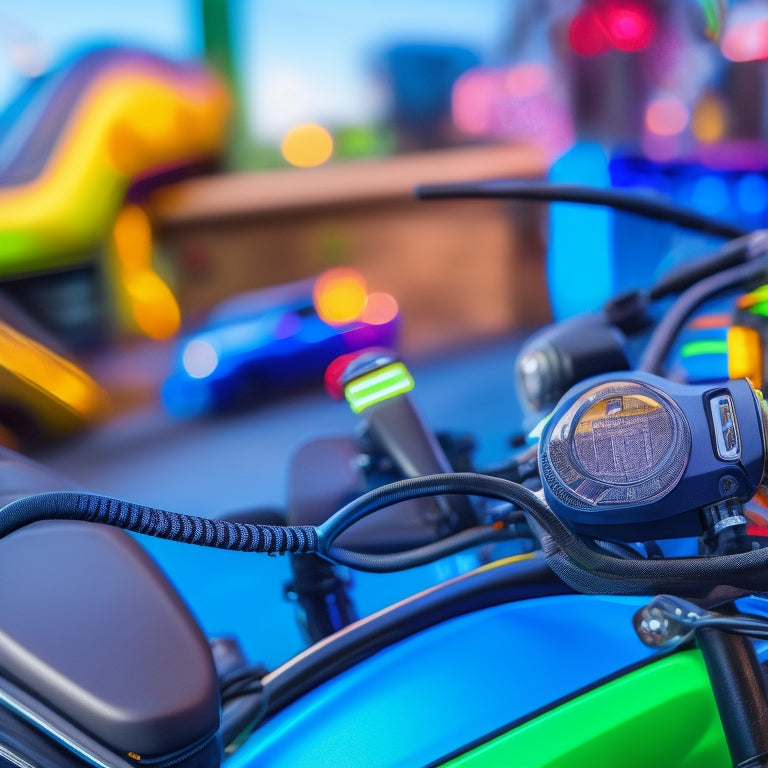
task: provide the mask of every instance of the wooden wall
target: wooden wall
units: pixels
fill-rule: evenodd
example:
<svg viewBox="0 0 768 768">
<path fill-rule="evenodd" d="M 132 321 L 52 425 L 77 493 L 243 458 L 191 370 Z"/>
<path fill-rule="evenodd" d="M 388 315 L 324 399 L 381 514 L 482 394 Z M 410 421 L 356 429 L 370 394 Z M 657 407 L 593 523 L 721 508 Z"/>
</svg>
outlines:
<svg viewBox="0 0 768 768">
<path fill-rule="evenodd" d="M 370 290 L 390 291 L 399 301 L 404 321 L 403 350 L 420 352 L 441 349 L 541 324 L 550 318 L 545 279 L 543 233 L 545 209 L 538 204 L 491 201 L 416 201 L 411 192 L 417 184 L 505 177 L 541 178 L 547 168 L 539 151 L 521 146 L 492 146 L 400 156 L 396 158 L 339 163 L 316 168 L 216 176 L 187 181 L 155 193 L 150 210 L 160 245 L 175 266 L 176 289 L 187 324 L 197 323 L 214 304 L 232 293 L 307 277 L 333 265 L 354 265 L 365 275 Z"/>
</svg>

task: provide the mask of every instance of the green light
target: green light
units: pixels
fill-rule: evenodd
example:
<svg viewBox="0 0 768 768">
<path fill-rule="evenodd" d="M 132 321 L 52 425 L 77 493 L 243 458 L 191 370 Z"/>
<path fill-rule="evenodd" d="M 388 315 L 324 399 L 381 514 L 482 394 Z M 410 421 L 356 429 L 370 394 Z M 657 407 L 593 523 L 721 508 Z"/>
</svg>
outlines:
<svg viewBox="0 0 768 768">
<path fill-rule="evenodd" d="M 716 41 L 720 39 L 724 25 L 724 20 L 728 4 L 728 0 L 699 0 L 699 4 L 703 11 L 706 22 L 706 27 L 705 32 L 709 38 Z"/>
<path fill-rule="evenodd" d="M 540 440 L 545 427 L 551 418 L 555 410 L 553 410 L 539 421 L 528 434 L 528 439 L 535 442 Z"/>
<path fill-rule="evenodd" d="M 344 394 L 353 412 L 357 413 L 374 404 L 411 391 L 415 385 L 414 380 L 402 362 L 396 362 L 355 379 L 345 386 Z"/>
<path fill-rule="evenodd" d="M 727 355 L 728 351 L 727 341 L 723 340 L 700 340 L 687 343 L 682 346 L 680 351 L 683 358 L 687 358 L 702 355 Z"/>
<path fill-rule="evenodd" d="M 760 301 L 748 309 L 750 313 L 762 316 L 768 316 L 768 301 L 762 300 L 764 301 Z"/>
</svg>

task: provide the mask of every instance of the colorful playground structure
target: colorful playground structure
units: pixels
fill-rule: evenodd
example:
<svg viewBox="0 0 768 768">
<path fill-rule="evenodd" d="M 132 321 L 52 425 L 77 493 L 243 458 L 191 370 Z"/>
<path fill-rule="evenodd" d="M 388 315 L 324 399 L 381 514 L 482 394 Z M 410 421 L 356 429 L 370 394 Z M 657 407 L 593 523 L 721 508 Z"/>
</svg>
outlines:
<svg viewBox="0 0 768 768">
<path fill-rule="evenodd" d="M 109 46 L 77 52 L 57 68 L 29 82 L 0 116 L 0 281 L 10 281 L 44 273 L 62 272 L 100 261 L 110 293 L 109 304 L 117 308 L 119 327 L 161 338 L 171 335 L 179 328 L 179 310 L 170 287 L 154 266 L 151 225 L 140 204 L 149 192 L 161 184 L 213 165 L 226 141 L 230 97 L 223 83 L 201 64 L 174 62 L 143 50 Z"/>
</svg>

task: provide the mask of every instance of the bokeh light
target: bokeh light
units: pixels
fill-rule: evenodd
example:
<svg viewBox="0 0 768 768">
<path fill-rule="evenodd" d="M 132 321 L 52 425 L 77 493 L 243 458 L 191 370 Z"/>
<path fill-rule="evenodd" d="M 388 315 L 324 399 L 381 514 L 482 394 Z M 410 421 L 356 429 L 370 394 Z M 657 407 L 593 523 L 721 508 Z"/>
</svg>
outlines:
<svg viewBox="0 0 768 768">
<path fill-rule="evenodd" d="M 693 110 L 690 121 L 692 134 L 697 141 L 706 144 L 714 143 L 722 139 L 726 133 L 727 115 L 725 105 L 720 97 L 713 93 L 706 93 L 698 101 Z"/>
<path fill-rule="evenodd" d="M 656 29 L 656 20 L 650 8 L 642 3 L 635 0 L 622 0 L 615 2 L 605 2 L 602 7 L 602 18 L 607 35 L 611 43 L 616 49 L 627 52 L 634 52 L 643 50 L 647 48 L 654 36 Z"/>
<path fill-rule="evenodd" d="M 613 48 L 625 52 L 638 52 L 647 48 L 655 35 L 657 24 L 654 14 L 648 6 L 637 0 L 604 0 L 600 2 L 587 2 L 571 20 L 568 31 L 568 36 L 571 47 L 577 54 L 587 57 L 602 54 Z"/>
<path fill-rule="evenodd" d="M 733 62 L 742 62 L 768 59 L 768 19 L 754 19 L 747 23 L 736 24 L 726 29 L 721 42 L 721 51 L 726 58 Z"/>
<path fill-rule="evenodd" d="M 138 327 L 147 337 L 158 340 L 167 339 L 178 333 L 181 322 L 181 316 L 178 304 L 169 287 L 157 273 L 148 269 L 134 272 L 124 275 L 123 279 L 127 294 L 131 302 L 131 308 Z"/>
<path fill-rule="evenodd" d="M 597 11 L 594 7 L 587 5 L 578 13 L 574 16 L 569 26 L 568 37 L 571 48 L 578 54 L 586 57 L 598 55 L 609 50 L 611 46 L 603 27 Z"/>
<path fill-rule="evenodd" d="M 330 397 L 336 400 L 344 400 L 344 387 L 342 379 L 345 372 L 350 363 L 358 357 L 361 353 L 360 351 L 353 351 L 342 355 L 334 359 L 327 367 L 324 373 L 324 383 L 326 390 Z"/>
<path fill-rule="evenodd" d="M 115 253 L 118 278 L 123 287 L 131 315 L 139 329 L 146 335 L 155 339 L 166 339 L 178 332 L 181 322 L 181 312 L 173 292 L 155 270 L 153 264 L 153 240 L 150 222 L 146 212 L 138 205 L 126 205 L 119 213 L 114 223 L 112 233 L 112 243 Z"/>
<path fill-rule="evenodd" d="M 763 175 L 756 173 L 748 173 L 741 177 L 736 184 L 735 189 L 736 198 L 740 209 L 746 213 L 756 215 L 764 212 L 768 207 L 768 182 Z"/>
<path fill-rule="evenodd" d="M 539 62 L 527 62 L 512 66 L 507 70 L 505 78 L 506 90 L 509 95 L 522 98 L 533 95 L 542 91 L 548 86 L 550 79 L 550 71 L 547 66 Z"/>
<path fill-rule="evenodd" d="M 295 127 L 286 134 L 281 145 L 281 151 L 284 158 L 288 163 L 297 167 L 316 167 L 328 161 L 333 153 L 333 138 L 327 129 L 315 123 L 306 123 Z"/>
<path fill-rule="evenodd" d="M 397 316 L 399 309 L 396 299 L 390 294 L 382 292 L 369 293 L 361 318 L 364 322 L 375 325 L 381 325 L 389 322 Z"/>
<path fill-rule="evenodd" d="M 573 122 L 550 67 L 540 62 L 530 61 L 506 67 L 475 66 L 458 78 L 452 90 L 451 99 L 452 118 L 458 130 L 473 136 L 490 136 L 508 140 L 522 141 L 541 148 L 554 158 L 571 146 L 574 140 Z"/>
<path fill-rule="evenodd" d="M 216 351 L 210 343 L 202 339 L 193 339 L 187 343 L 182 354 L 182 363 L 184 368 L 190 377 L 198 379 L 204 378 L 212 374 L 218 365 L 218 356 Z"/>
<path fill-rule="evenodd" d="M 664 96 L 652 100 L 645 109 L 645 124 L 648 131 L 659 136 L 672 136 L 680 133 L 687 127 L 690 117 L 690 110 L 682 100 L 673 96 Z"/>
<path fill-rule="evenodd" d="M 691 193 L 691 203 L 695 209 L 710 215 L 717 215 L 727 210 L 730 204 L 730 193 L 726 181 L 720 176 L 713 174 L 707 174 L 697 179 L 693 186 Z"/>
<path fill-rule="evenodd" d="M 493 70 L 483 67 L 477 67 L 466 72 L 459 77 L 454 85 L 452 93 L 452 117 L 456 126 L 465 133 L 472 135 L 483 135 L 491 130 L 490 106 L 498 92 Z"/>
<path fill-rule="evenodd" d="M 320 318 L 331 325 L 339 325 L 359 319 L 365 309 L 368 296 L 366 283 L 362 275 L 354 269 L 348 268 L 334 268 L 325 272 L 318 277 L 313 288 L 313 299 L 316 310 Z"/>
</svg>

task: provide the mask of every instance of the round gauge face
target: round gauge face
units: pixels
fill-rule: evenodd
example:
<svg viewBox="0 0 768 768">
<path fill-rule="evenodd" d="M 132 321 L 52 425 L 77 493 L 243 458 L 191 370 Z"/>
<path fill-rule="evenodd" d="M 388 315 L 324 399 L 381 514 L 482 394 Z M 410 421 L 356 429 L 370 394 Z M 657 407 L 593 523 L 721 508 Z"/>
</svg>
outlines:
<svg viewBox="0 0 768 768">
<path fill-rule="evenodd" d="M 680 408 L 662 393 L 641 382 L 618 381 L 596 386 L 586 391 L 555 423 L 542 447 L 545 481 L 550 491 L 563 503 L 574 508 L 638 504 L 657 498 L 675 487 L 687 467 L 691 443 L 690 428 Z"/>
<path fill-rule="evenodd" d="M 595 479 L 610 483 L 635 483 L 646 479 L 657 471 L 666 458 L 673 445 L 674 424 L 669 412 L 659 401 L 645 394 L 618 395 L 601 398 L 581 414 L 574 427 L 571 440 L 573 457 L 585 474 Z"/>
</svg>

